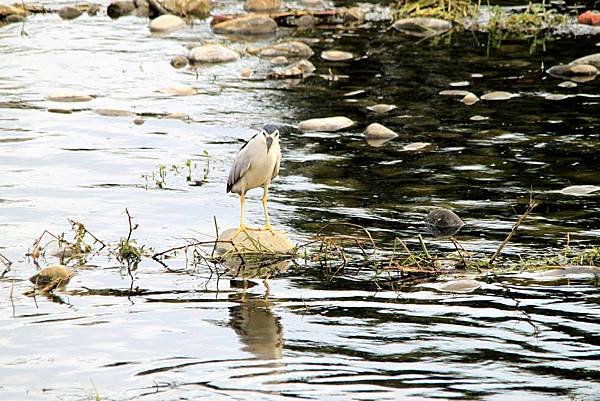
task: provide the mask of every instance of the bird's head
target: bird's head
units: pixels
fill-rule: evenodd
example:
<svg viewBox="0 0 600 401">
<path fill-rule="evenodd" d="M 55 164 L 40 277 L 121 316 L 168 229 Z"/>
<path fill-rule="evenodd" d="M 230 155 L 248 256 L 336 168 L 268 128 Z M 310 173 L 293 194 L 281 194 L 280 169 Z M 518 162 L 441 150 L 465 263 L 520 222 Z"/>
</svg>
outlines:
<svg viewBox="0 0 600 401">
<path fill-rule="evenodd" d="M 264 136 L 267 148 L 267 153 L 269 152 L 271 145 L 272 147 L 273 142 L 278 142 L 279 140 L 279 130 L 277 126 L 271 124 L 267 124 L 262 128 L 261 135 L 263 135 Z"/>
</svg>

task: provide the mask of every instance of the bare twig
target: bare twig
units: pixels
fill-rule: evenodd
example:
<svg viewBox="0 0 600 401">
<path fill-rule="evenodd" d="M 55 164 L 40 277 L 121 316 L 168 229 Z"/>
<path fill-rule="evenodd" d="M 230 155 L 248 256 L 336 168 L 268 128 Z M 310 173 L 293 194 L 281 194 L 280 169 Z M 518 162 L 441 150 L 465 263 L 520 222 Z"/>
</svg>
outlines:
<svg viewBox="0 0 600 401">
<path fill-rule="evenodd" d="M 490 259 L 489 264 L 492 265 L 501 252 L 505 246 L 510 240 L 518 228 L 523 222 L 527 217 L 532 210 L 540 204 L 531 197 L 524 212 L 515 223 L 514 223 L 510 232 L 495 252 Z"/>
</svg>

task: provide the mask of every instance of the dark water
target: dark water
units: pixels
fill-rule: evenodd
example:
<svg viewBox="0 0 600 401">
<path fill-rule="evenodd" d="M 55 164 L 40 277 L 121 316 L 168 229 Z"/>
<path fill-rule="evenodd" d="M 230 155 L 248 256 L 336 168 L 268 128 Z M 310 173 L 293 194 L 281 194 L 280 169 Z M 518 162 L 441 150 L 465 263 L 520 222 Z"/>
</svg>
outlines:
<svg viewBox="0 0 600 401">
<path fill-rule="evenodd" d="M 240 79 L 242 68 L 265 69 L 268 63 L 248 56 L 235 63 L 177 71 L 168 64 L 172 56 L 185 53 L 185 43 L 216 39 L 205 22 L 162 38 L 149 35 L 146 20 L 132 17 L 112 21 L 105 16 L 65 22 L 51 13 L 0 29 L 0 252 L 15 263 L 0 282 L 0 398 L 8 400 L 161 400 L 181 399 L 242 400 L 320 399 L 387 400 L 600 400 L 600 296 L 589 277 L 553 278 L 530 275 L 483 279 L 483 287 L 471 294 L 456 295 L 438 292 L 423 284 L 378 290 L 372 281 L 353 275 L 331 279 L 315 264 L 301 262 L 271 282 L 270 298 L 265 302 L 263 284 L 250 288 L 243 300 L 241 290 L 178 257 L 168 261 L 169 269 L 145 258 L 132 281 L 116 260 L 105 254 L 89 259 L 67 286 L 50 297 L 25 295 L 36 268 L 25 255 L 42 231 L 69 232 L 68 218 L 83 222 L 97 237 L 114 242 L 127 235 L 126 207 L 139 225 L 133 237 L 157 251 L 183 243 L 183 238 L 211 239 L 215 216 L 221 228 L 238 224 L 238 199 L 224 192 L 229 165 L 241 143 L 265 122 L 293 125 L 306 118 L 345 115 L 358 122 L 353 128 L 332 134 L 301 134 L 290 128 L 284 135 L 282 174 L 272 185 L 270 208 L 272 222 L 299 242 L 305 242 L 326 223 L 334 220 L 368 226 L 379 244 L 387 247 L 396 235 L 411 244 L 419 232 L 433 251 L 446 251 L 452 244 L 427 236 L 422 220 L 432 206 L 451 207 L 468 223 L 457 238 L 465 248 L 483 253 L 495 250 L 532 194 L 541 202 L 505 250 L 510 255 L 528 257 L 559 250 L 570 232 L 571 245 L 597 245 L 600 228 L 600 196 L 567 196 L 556 191 L 570 185 L 598 185 L 599 80 L 568 89 L 542 72 L 547 68 L 597 51 L 598 37 L 552 39 L 532 50 L 530 42 L 508 41 L 499 49 L 488 48 L 486 36 L 463 33 L 437 43 L 408 38 L 381 25 L 362 30 L 322 30 L 294 35 L 316 39 L 314 62 L 319 75 L 348 75 L 334 82 L 317 75 L 298 83 Z M 510 91 L 520 97 L 468 106 L 437 93 L 462 80 L 471 83 L 466 89 L 479 95 L 492 90 Z M 141 178 L 166 165 L 195 161 L 194 179 L 202 179 L 206 165 L 205 150 L 211 158 L 206 184 L 190 187 L 182 175 L 167 174 L 166 189 L 157 189 L 151 179 Z M 366 144 L 361 130 L 374 121 L 397 131 L 400 137 L 377 149 Z M 46 101 L 49 93 L 75 91 L 96 95 L 90 102 L 68 104 Z M 360 59 L 342 63 L 327 63 L 318 57 L 326 48 L 353 51 Z M 246 217 L 251 225 L 263 224 L 258 191 L 250 193 Z M 143 125 L 133 125 L 133 117 L 105 117 L 92 110 L 101 108 L 123 109 L 146 117 Z M 199 90 L 195 96 L 170 96 L 157 91 L 185 84 Z M 399 108 L 381 117 L 364 108 L 375 103 L 393 103 Z M 417 152 L 403 151 L 404 144 L 429 141 L 433 146 Z M 160 117 L 173 112 L 187 113 L 192 119 L 185 122 Z M 73 114 L 49 113 L 46 108 L 74 108 Z M 570 95 L 560 102 L 544 98 L 548 94 Z M 48 253 L 41 267 L 59 262 Z M 232 41 L 231 46 L 239 51 L 249 44 Z M 344 97 L 344 93 L 365 89 L 363 94 Z M 228 2 L 225 12 L 242 7 Z M 471 121 L 477 114 L 490 119 Z"/>
</svg>

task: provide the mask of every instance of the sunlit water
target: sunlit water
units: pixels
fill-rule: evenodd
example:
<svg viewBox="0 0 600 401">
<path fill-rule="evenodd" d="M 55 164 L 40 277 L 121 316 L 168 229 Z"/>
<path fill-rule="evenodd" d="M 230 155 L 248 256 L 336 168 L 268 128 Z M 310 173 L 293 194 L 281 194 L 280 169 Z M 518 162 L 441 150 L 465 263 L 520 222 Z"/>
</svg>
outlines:
<svg viewBox="0 0 600 401">
<path fill-rule="evenodd" d="M 80 221 L 97 237 L 114 242 L 128 234 L 126 207 L 139 225 L 133 237 L 157 251 L 181 244 L 184 238 L 211 239 L 216 219 L 220 228 L 238 224 L 238 198 L 224 193 L 228 168 L 240 144 L 265 122 L 294 125 L 305 118 L 345 115 L 357 121 L 357 126 L 335 134 L 304 135 L 287 129 L 282 141 L 284 156 L 281 175 L 272 185 L 270 207 L 272 222 L 298 242 L 307 241 L 326 221 L 343 221 L 368 226 L 381 244 L 426 233 L 422 220 L 431 206 L 450 207 L 468 222 L 458 238 L 467 249 L 492 252 L 505 236 L 532 192 L 542 202 L 507 249 L 508 253 L 525 255 L 563 246 L 567 232 L 575 242 L 596 244 L 600 228 L 600 196 L 573 197 L 555 192 L 569 185 L 599 185 L 598 79 L 567 90 L 556 85 L 561 81 L 544 75 L 544 68 L 595 52 L 597 38 L 560 39 L 530 53 L 530 43 L 512 42 L 497 50 L 487 48 L 485 37 L 456 33 L 448 43 L 419 42 L 379 26 L 364 31 L 324 30 L 296 34 L 318 40 L 312 60 L 320 74 L 349 75 L 334 82 L 316 75 L 300 83 L 240 79 L 242 68 L 267 69 L 269 63 L 250 56 L 229 64 L 177 71 L 168 64 L 171 57 L 185 53 L 185 43 L 217 40 L 205 21 L 165 37 L 150 36 L 145 18 L 82 17 L 68 22 L 48 13 L 0 29 L 0 252 L 15 263 L 0 283 L 0 393 L 3 400 L 165 399 L 260 400 L 301 399 L 372 399 L 600 400 L 600 299 L 597 288 L 588 281 L 491 281 L 473 294 L 451 295 L 412 285 L 378 292 L 372 282 L 340 277 L 330 282 L 316 265 L 297 266 L 271 282 L 270 300 L 263 300 L 264 286 L 250 287 L 246 298 L 225 279 L 215 280 L 206 269 L 187 267 L 182 257 L 169 261 L 169 269 L 145 259 L 131 280 L 114 259 L 102 255 L 89 261 L 55 297 L 25 297 L 36 267 L 24 256 L 42 231 L 69 232 L 68 218 Z M 466 105 L 436 93 L 459 81 L 470 81 L 468 89 L 479 95 L 491 90 L 505 90 L 521 95 L 513 100 Z M 210 162 L 206 184 L 190 187 L 182 175 L 167 174 L 166 189 L 158 189 L 150 177 L 160 166 L 195 161 L 194 179 L 203 179 L 207 151 Z M 400 137 L 380 148 L 368 147 L 362 136 L 363 127 L 377 121 L 397 131 Z M 69 104 L 46 101 L 48 95 L 62 91 L 78 91 L 96 96 L 91 102 Z M 355 52 L 361 59 L 331 64 L 319 59 L 320 50 L 336 48 Z M 246 217 L 252 225 L 263 225 L 258 189 L 250 195 Z M 127 110 L 145 117 L 144 125 L 135 125 L 132 117 L 106 117 L 93 111 L 104 108 Z M 377 103 L 395 103 L 399 108 L 384 116 L 376 116 L 363 107 Z M 194 97 L 160 94 L 161 89 L 184 85 L 198 89 Z M 429 141 L 435 146 L 419 152 L 402 151 L 404 144 Z M 190 115 L 189 122 L 159 118 L 174 111 Z M 433 249 L 448 249 L 448 243 L 425 238 Z M 49 113 L 47 108 L 73 108 L 73 114 Z M 545 100 L 546 94 L 567 94 L 565 101 Z M 230 46 L 241 51 L 249 43 L 233 42 Z M 474 114 L 490 118 L 480 122 L 469 120 Z M 360 89 L 366 93 L 348 97 L 343 94 Z M 58 263 L 50 254 L 41 265 Z M 240 10 L 240 5 L 226 4 L 225 10 Z"/>
</svg>

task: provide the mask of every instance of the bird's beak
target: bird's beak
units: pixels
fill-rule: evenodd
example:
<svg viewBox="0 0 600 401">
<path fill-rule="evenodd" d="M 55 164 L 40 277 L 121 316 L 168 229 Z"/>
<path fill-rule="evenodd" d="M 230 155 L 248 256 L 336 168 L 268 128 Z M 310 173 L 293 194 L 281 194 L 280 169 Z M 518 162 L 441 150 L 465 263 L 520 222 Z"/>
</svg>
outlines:
<svg viewBox="0 0 600 401">
<path fill-rule="evenodd" d="M 273 141 L 273 138 L 269 136 L 266 139 L 267 153 L 268 153 Z"/>
</svg>

